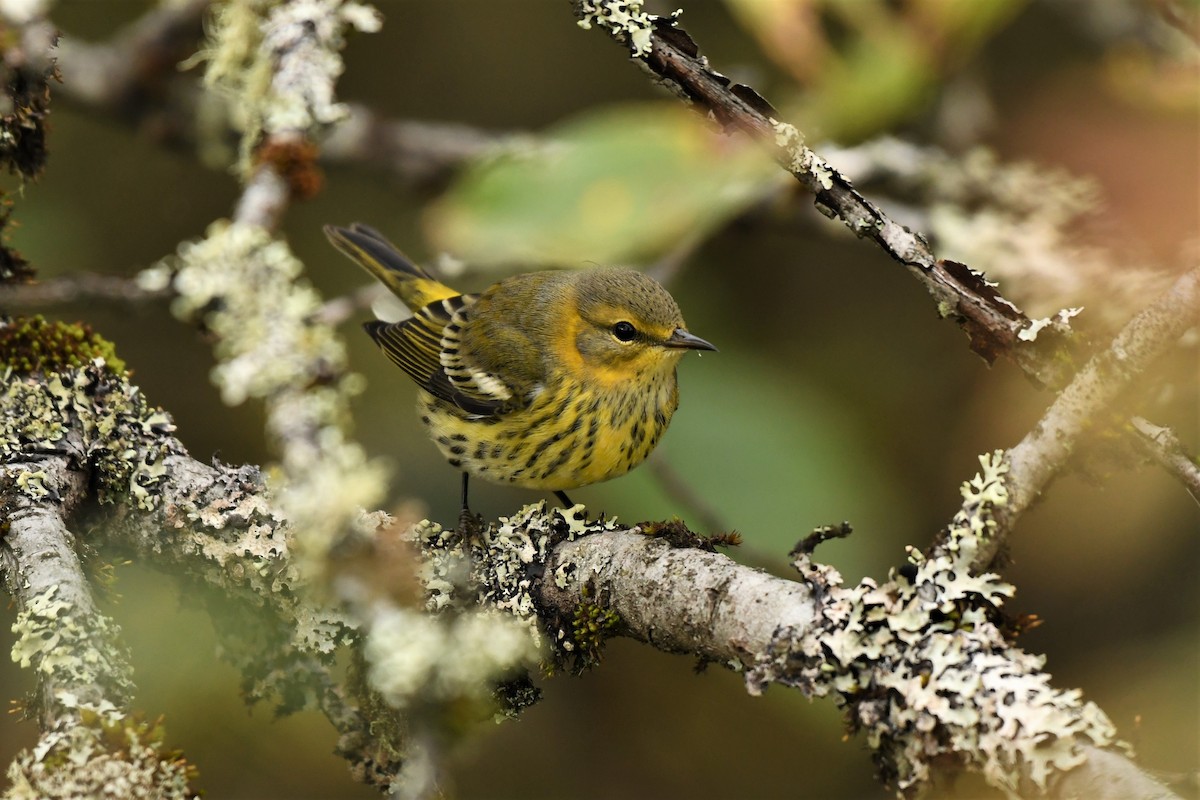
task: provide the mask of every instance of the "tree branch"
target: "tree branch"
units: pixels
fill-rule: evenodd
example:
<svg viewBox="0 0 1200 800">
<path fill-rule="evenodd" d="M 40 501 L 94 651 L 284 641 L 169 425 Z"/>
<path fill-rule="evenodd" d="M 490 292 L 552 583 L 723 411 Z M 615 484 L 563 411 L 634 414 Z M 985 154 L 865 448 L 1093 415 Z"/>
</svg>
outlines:
<svg viewBox="0 0 1200 800">
<path fill-rule="evenodd" d="M 35 673 L 40 736 L 37 746 L 19 753 L 8 770 L 8 777 L 31 797 L 101 796 L 116 784 L 132 794 L 168 798 L 192 797 L 192 768 L 178 754 L 164 748 L 162 729 L 145 725 L 127 707 L 134 689 L 128 655 L 113 621 L 98 610 L 77 552 L 79 542 L 64 520 L 85 493 L 88 475 L 74 466 L 67 455 L 44 455 L 30 459 L 15 458 L 0 464 L 0 577 L 18 607 L 13 658 Z M 84 445 L 78 431 L 71 431 L 62 444 L 75 451 Z M 14 422 L 6 402 L 1 430 Z"/>
<path fill-rule="evenodd" d="M 1131 418 L 1132 432 L 1139 446 L 1183 485 L 1195 501 L 1200 505 L 1200 462 L 1186 451 L 1178 436 L 1170 429 L 1156 425 L 1141 417 Z"/>
<path fill-rule="evenodd" d="M 803 136 L 796 128 L 780 121 L 774 108 L 750 87 L 734 83 L 711 67 L 695 42 L 672 18 L 643 13 L 640 3 L 615 5 L 603 0 L 571 0 L 582 27 L 601 27 L 667 88 L 730 131 L 740 131 L 763 143 L 778 163 L 814 195 L 817 208 L 827 216 L 839 220 L 860 237 L 871 239 L 922 282 L 936 301 L 940 315 L 953 317 L 969 336 L 972 349 L 990 363 L 999 355 L 1008 356 L 1038 385 L 1060 386 L 1066 384 L 1072 357 L 1063 344 L 1070 312 L 1034 323 L 977 272 L 957 262 L 936 259 L 925 238 L 899 224 L 856 191 L 850 181 L 804 144 Z M 1108 354 L 1097 355 L 1052 406 L 1042 424 L 1012 451 L 1016 495 L 1008 511 L 998 517 L 997 536 L 990 537 L 977 565 L 985 568 L 1016 518 L 1061 467 L 1088 420 L 1191 323 L 1186 304 L 1176 301 L 1171 309 L 1145 311 L 1157 322 L 1146 321 L 1132 336 L 1137 341 L 1125 342 L 1119 337 Z M 1195 278 L 1185 275 L 1169 293 L 1195 297 Z M 1160 312 L 1171 320 L 1156 339 L 1150 329 L 1163 327 Z M 1136 344 L 1150 349 L 1127 354 L 1124 347 Z M 1060 336 L 1044 337 L 1043 327 Z"/>
<path fill-rule="evenodd" d="M 755 694 L 771 683 L 797 687 L 811 696 L 835 694 L 853 728 L 865 728 L 881 775 L 909 794 L 929 780 L 934 764 L 947 757 L 966 768 L 980 771 L 992 785 L 1024 793 L 1047 791 L 1053 797 L 1165 798 L 1174 796 L 1115 749 L 1114 728 L 1094 705 L 1081 702 L 1077 693 L 1052 690 L 1040 659 L 1013 648 L 987 608 L 1013 591 L 992 576 L 967 580 L 963 563 L 948 559 L 914 562 L 878 588 L 870 581 L 845 589 L 835 571 L 799 556 L 802 584 L 774 578 L 718 555 L 673 546 L 635 531 L 593 533 L 552 547 L 536 590 L 545 617 L 559 628 L 558 638 L 578 647 L 567 621 L 596 616 L 592 608 L 613 612 L 620 621 L 607 632 L 630 636 L 667 652 L 691 654 L 745 672 L 748 689 Z"/>
</svg>

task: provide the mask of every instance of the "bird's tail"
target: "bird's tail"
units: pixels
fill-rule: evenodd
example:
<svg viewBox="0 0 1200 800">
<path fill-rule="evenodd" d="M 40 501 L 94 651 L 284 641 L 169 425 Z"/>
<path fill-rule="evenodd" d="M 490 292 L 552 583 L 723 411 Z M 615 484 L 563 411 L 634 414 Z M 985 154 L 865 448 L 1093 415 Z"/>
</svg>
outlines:
<svg viewBox="0 0 1200 800">
<path fill-rule="evenodd" d="M 348 229 L 330 225 L 324 226 L 324 232 L 335 247 L 355 261 L 380 280 L 414 312 L 431 303 L 457 296 L 461 293 L 439 282 L 419 266 L 413 263 L 376 230 L 360 223 L 352 223 Z"/>
</svg>

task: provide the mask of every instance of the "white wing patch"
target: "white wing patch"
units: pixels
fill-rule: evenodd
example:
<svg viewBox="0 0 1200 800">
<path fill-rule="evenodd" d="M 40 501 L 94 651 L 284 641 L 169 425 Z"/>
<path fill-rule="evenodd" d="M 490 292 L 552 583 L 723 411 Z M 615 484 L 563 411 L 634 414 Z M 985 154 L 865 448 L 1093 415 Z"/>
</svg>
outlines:
<svg viewBox="0 0 1200 800">
<path fill-rule="evenodd" d="M 443 330 L 441 342 L 440 362 L 444 371 L 452 386 L 465 394 L 478 396 L 502 403 L 512 400 L 512 392 L 498 375 L 478 369 L 462 358 L 460 351 L 461 344 L 459 336 L 468 306 L 464 306 L 455 310 Z"/>
</svg>

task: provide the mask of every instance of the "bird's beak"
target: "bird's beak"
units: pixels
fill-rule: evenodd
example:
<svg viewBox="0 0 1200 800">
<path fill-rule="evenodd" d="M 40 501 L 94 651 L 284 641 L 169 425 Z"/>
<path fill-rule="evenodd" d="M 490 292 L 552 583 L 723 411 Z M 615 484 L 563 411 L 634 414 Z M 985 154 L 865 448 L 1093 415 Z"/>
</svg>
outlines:
<svg viewBox="0 0 1200 800">
<path fill-rule="evenodd" d="M 717 348 L 707 341 L 692 334 L 681 328 L 676 328 L 670 337 L 663 343 L 665 347 L 675 349 L 707 350 L 716 352 Z"/>
</svg>

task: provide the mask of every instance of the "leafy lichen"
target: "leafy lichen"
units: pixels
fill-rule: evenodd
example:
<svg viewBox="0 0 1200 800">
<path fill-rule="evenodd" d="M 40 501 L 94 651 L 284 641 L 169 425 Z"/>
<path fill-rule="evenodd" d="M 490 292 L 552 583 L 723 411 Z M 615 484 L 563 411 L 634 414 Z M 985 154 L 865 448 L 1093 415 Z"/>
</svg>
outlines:
<svg viewBox="0 0 1200 800">
<path fill-rule="evenodd" d="M 775 132 L 775 144 L 783 153 L 787 159 L 786 168 L 816 191 L 833 189 L 833 171 L 825 160 L 819 156 L 805 144 L 803 134 L 793 125 L 773 119 L 769 119 Z M 869 235 L 872 230 L 858 230 L 859 235 Z"/>
<path fill-rule="evenodd" d="M 911 549 L 909 563 L 894 572 L 882 588 L 869 579 L 847 589 L 835 569 L 812 562 L 807 551 L 800 551 L 794 564 L 822 600 L 819 624 L 804 633 L 780 630 L 770 650 L 747 675 L 748 687 L 755 692 L 774 681 L 799 687 L 813 696 L 835 695 L 853 729 L 865 731 L 881 776 L 907 796 L 927 785 L 939 760 L 954 759 L 973 765 L 993 785 L 1015 795 L 1030 785 L 1044 791 L 1051 777 L 1083 762 L 1082 743 L 1103 747 L 1117 745 L 1114 726 L 1094 704 L 1082 702 L 1079 692 L 1053 689 L 1042 658 L 1022 652 L 1009 641 L 1011 630 L 999 610 L 1015 589 L 994 574 L 973 575 L 969 568 L 980 539 L 993 534 L 993 511 L 1008 502 L 1004 453 L 982 455 L 980 474 L 962 486 L 964 502 L 948 533 L 947 555 L 927 558 Z"/>
<path fill-rule="evenodd" d="M 232 115 L 242 131 L 242 171 L 251 170 L 253 150 L 273 134 L 288 133 L 314 134 L 345 117 L 347 109 L 334 98 L 334 85 L 344 66 L 340 55 L 347 27 L 368 33 L 379 29 L 382 19 L 370 6 L 347 0 L 307 0 L 282 4 L 268 0 L 247 0 L 242 2 L 219 4 L 210 29 L 209 44 L 200 57 L 208 61 L 205 79 L 209 85 L 222 90 L 230 100 Z"/>
<path fill-rule="evenodd" d="M 11 627 L 17 639 L 12 648 L 12 659 L 23 668 L 31 668 L 57 685 L 107 685 L 111 698 L 128 698 L 133 689 L 127 655 L 117 643 L 120 629 L 105 616 L 97 613 L 84 613 L 73 604 L 58 596 L 58 587 L 54 586 L 31 598 Z"/>
<path fill-rule="evenodd" d="M 10 765 L 7 774 L 9 785 L 3 796 L 4 800 L 65 800 L 84 797 L 102 800 L 123 800 L 135 797 L 159 798 L 163 800 L 189 800 L 200 796 L 192 785 L 197 776 L 196 770 L 180 753 L 165 746 L 165 733 L 160 720 L 149 724 L 135 716 L 122 714 L 110 707 L 96 708 L 81 703 L 79 707 L 81 722 L 64 730 L 47 732 L 36 747 L 19 752 Z"/>
<path fill-rule="evenodd" d="M 661 19 L 673 20 L 682 14 L 682 10 L 677 10 L 665 18 L 646 12 L 643 7 L 643 0 L 584 0 L 579 6 L 580 18 L 578 24 L 582 29 L 589 29 L 595 26 L 609 31 L 628 43 L 632 55 L 639 58 L 650 54 L 652 43 L 651 37 L 656 22 Z"/>
<path fill-rule="evenodd" d="M 178 445 L 167 436 L 174 427 L 166 412 L 149 405 L 142 394 L 126 378 L 111 371 L 103 360 L 97 359 L 84 367 L 46 374 L 18 374 L 10 365 L 2 373 L 4 389 L 0 392 L 0 461 L 10 463 L 33 461 L 45 454 L 67 452 L 80 468 L 88 470 L 94 477 L 97 498 L 104 504 L 128 497 L 138 508 L 151 509 L 158 503 L 153 489 L 165 479 L 164 460 Z M 17 490 L 34 499 L 46 496 L 35 470 L 16 470 Z M 77 437 L 77 446 L 65 447 L 68 435 Z"/>
<path fill-rule="evenodd" d="M 426 520 L 416 526 L 410 536 L 425 556 L 421 578 L 426 591 L 426 613 L 406 612 L 407 636 L 421 636 L 428 647 L 404 649 L 419 654 L 402 656 L 385 649 L 377 652 L 377 659 L 390 652 L 387 662 L 378 661 L 381 671 L 373 673 L 373 681 L 398 702 L 412 703 L 436 688 L 439 701 L 446 702 L 455 692 L 479 698 L 479 687 L 498 687 L 501 699 L 512 694 L 511 687 L 521 686 L 522 703 L 529 702 L 533 689 L 514 676 L 535 661 L 549 640 L 559 658 L 576 655 L 575 630 L 593 653 L 605 633 L 617 624 L 616 615 L 598 608 L 576 624 L 569 620 L 545 629 L 539 619 L 533 591 L 555 543 L 591 533 L 616 529 L 615 520 L 589 520 L 583 506 L 547 510 L 544 501 L 529 506 L 468 538 Z M 457 650 L 468 645 L 480 651 L 478 656 L 464 658 Z M 441 666 L 447 658 L 456 662 L 452 669 Z M 556 571 L 570 570 L 570 565 L 561 563 Z"/>
</svg>

